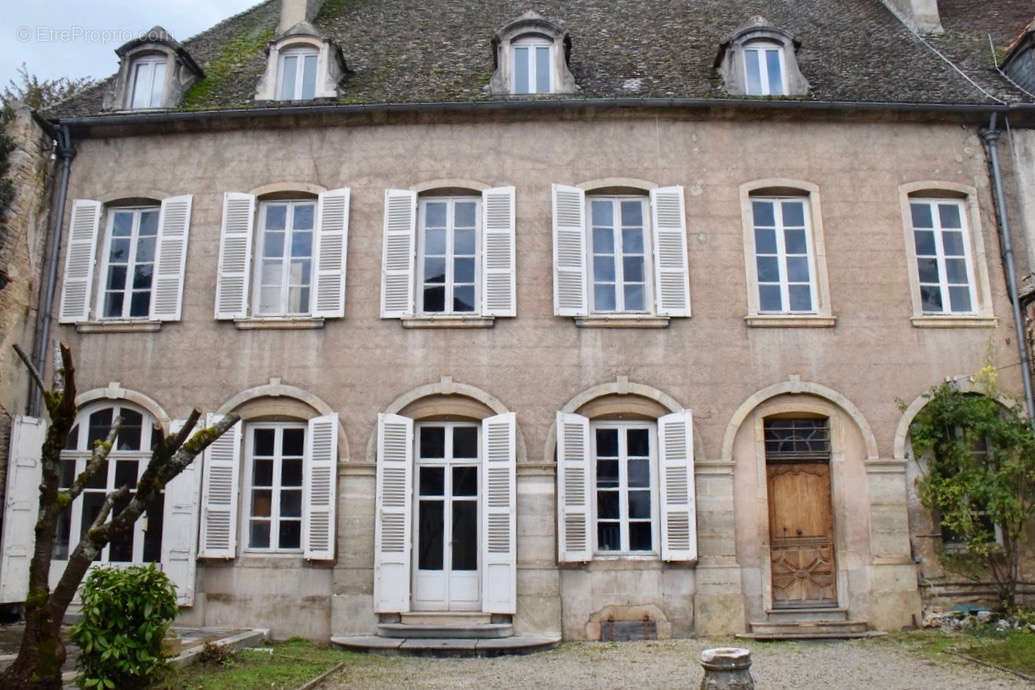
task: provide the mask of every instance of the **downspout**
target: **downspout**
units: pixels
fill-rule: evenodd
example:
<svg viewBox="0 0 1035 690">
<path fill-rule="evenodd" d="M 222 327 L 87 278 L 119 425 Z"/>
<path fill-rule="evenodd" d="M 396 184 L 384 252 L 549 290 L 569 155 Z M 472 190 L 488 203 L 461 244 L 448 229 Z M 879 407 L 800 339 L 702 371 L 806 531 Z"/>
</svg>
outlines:
<svg viewBox="0 0 1035 690">
<path fill-rule="evenodd" d="M 1021 360 L 1021 372 L 1029 420 L 1035 425 L 1035 400 L 1033 400 L 1031 363 L 1016 283 L 1016 276 L 1011 239 L 1010 236 L 997 149 L 997 143 L 1000 133 L 997 128 L 997 112 L 992 112 L 988 128 L 981 131 L 981 136 L 985 144 L 992 180 L 998 223 L 998 231 L 1003 258 L 1009 298 L 1012 306 L 1015 329 Z"/>
<path fill-rule="evenodd" d="M 68 126 L 59 123 L 56 141 L 56 152 L 60 160 L 59 182 L 56 191 L 53 231 L 48 244 L 48 250 L 45 289 L 41 291 L 37 314 L 33 354 L 33 363 L 45 380 L 47 356 L 55 290 L 57 279 L 59 254 L 61 245 L 63 225 L 71 162 L 76 153 Z M 40 412 L 40 391 L 30 379 L 26 414 L 39 417 Z"/>
</svg>

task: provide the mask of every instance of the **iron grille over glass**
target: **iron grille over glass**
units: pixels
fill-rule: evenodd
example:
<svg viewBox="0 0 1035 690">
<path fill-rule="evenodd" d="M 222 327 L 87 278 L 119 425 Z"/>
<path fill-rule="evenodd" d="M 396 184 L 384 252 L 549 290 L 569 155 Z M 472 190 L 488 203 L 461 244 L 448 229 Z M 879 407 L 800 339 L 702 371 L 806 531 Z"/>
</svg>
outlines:
<svg viewBox="0 0 1035 690">
<path fill-rule="evenodd" d="M 829 461 L 830 455 L 829 419 L 806 418 L 804 419 L 767 419 L 764 423 L 764 432 L 766 455 L 767 460 L 780 460 L 799 461 L 806 460 Z"/>
</svg>

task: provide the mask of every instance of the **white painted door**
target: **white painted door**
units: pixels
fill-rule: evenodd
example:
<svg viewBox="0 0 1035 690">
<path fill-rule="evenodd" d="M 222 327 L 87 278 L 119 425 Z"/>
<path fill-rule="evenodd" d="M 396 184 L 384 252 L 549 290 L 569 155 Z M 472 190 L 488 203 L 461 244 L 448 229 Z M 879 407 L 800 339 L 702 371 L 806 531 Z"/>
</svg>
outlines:
<svg viewBox="0 0 1035 690">
<path fill-rule="evenodd" d="M 416 451 L 414 543 L 415 547 L 413 593 L 413 611 L 460 611 L 481 610 L 481 599 L 479 569 L 479 484 L 480 460 L 479 425 L 461 422 L 431 422 L 419 424 L 415 436 Z"/>
</svg>

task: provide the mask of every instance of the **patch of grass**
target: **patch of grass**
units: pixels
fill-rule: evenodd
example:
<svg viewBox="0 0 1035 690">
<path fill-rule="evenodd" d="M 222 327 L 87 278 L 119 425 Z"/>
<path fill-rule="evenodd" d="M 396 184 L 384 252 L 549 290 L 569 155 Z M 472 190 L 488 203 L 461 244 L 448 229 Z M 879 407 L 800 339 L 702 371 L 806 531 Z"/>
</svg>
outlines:
<svg viewBox="0 0 1035 690">
<path fill-rule="evenodd" d="M 168 690 L 291 690 L 314 678 L 342 661 L 352 661 L 359 659 L 362 655 L 316 644 L 300 638 L 293 638 L 284 642 L 272 644 L 273 652 L 245 649 L 237 652 L 231 660 L 218 664 L 196 664 L 174 672 L 159 688 Z"/>
<path fill-rule="evenodd" d="M 960 646 L 956 651 L 984 662 L 1030 675 L 1035 675 L 1035 634 L 1022 631 L 1010 631 L 1006 632 L 986 632 L 981 634 L 964 636 L 965 644 Z"/>
<path fill-rule="evenodd" d="M 180 108 L 187 110 L 195 109 L 207 106 L 213 93 L 224 92 L 228 83 L 238 79 L 241 70 L 273 37 L 275 27 L 265 26 L 261 19 L 256 19 L 225 44 L 220 54 L 205 67 L 205 77 L 189 89 L 182 100 Z"/>
</svg>

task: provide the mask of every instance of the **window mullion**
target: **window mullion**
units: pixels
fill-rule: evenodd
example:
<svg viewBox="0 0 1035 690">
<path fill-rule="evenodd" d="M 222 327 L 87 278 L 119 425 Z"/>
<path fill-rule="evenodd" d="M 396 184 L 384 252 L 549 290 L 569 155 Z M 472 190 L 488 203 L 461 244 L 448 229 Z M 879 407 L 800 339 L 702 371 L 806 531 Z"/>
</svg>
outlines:
<svg viewBox="0 0 1035 690">
<path fill-rule="evenodd" d="M 773 213 L 775 228 L 778 282 L 781 295 L 781 311 L 790 311 L 789 287 L 786 265 L 787 257 L 782 204 L 777 200 L 772 200 Z"/>
<path fill-rule="evenodd" d="M 444 313 L 453 313 L 454 274 L 455 246 L 454 236 L 455 226 L 455 200 L 449 200 L 446 209 L 446 237 L 445 248 L 446 254 L 444 284 Z"/>
<path fill-rule="evenodd" d="M 936 257 L 936 263 L 938 270 L 939 288 L 942 304 L 942 312 L 947 313 L 952 311 L 951 307 L 945 250 L 943 240 L 944 231 L 938 212 L 937 203 L 928 203 L 932 217 L 932 224 L 934 228 Z"/>
<path fill-rule="evenodd" d="M 142 212 L 138 210 L 132 211 L 133 219 L 130 238 L 130 245 L 127 258 L 126 269 L 126 277 L 124 287 L 124 294 L 122 308 L 122 318 L 128 318 L 131 316 L 131 307 L 134 293 L 136 261 L 137 257 L 137 247 L 140 235 L 140 227 L 142 216 Z"/>
<path fill-rule="evenodd" d="M 616 198 L 610 201 L 612 208 L 612 241 L 614 274 L 615 312 L 625 312 L 624 295 L 624 263 L 622 259 L 624 255 L 624 247 L 621 242 L 622 237 L 621 232 L 620 203 Z"/>
<path fill-rule="evenodd" d="M 285 209 L 284 237 L 281 258 L 280 302 L 278 312 L 286 316 L 289 310 L 290 276 L 289 262 L 290 258 L 290 248 L 292 243 L 294 211 L 294 205 L 288 202 Z"/>
<path fill-rule="evenodd" d="M 283 426 L 277 426 L 274 439 L 274 453 L 271 482 L 270 525 L 270 538 L 269 542 L 271 550 L 279 550 L 280 495 L 281 491 L 280 480 L 282 472 L 283 450 Z"/>
<path fill-rule="evenodd" d="M 618 426 L 618 438 L 619 506 L 620 544 L 622 552 L 627 552 L 631 550 L 629 531 L 628 495 L 628 453 L 626 439 L 626 430 L 624 426 Z"/>
</svg>

